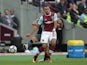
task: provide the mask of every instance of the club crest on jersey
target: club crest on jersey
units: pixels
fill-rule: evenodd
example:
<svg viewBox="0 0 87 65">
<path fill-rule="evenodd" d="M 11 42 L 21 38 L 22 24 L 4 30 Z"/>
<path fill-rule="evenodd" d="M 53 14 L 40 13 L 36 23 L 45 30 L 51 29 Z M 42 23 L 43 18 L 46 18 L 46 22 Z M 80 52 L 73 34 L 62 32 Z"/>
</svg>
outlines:
<svg viewBox="0 0 87 65">
<path fill-rule="evenodd" d="M 49 21 L 45 22 L 45 24 L 50 24 L 54 22 L 52 21 Z"/>
<path fill-rule="evenodd" d="M 43 20 L 46 21 L 47 21 L 47 19 Z"/>
</svg>

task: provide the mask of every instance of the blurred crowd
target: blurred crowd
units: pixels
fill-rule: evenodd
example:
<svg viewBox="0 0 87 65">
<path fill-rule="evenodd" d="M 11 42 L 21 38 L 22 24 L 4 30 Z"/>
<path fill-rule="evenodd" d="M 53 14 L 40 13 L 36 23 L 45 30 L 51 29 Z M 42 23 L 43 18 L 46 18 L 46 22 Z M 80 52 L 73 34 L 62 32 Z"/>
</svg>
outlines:
<svg viewBox="0 0 87 65">
<path fill-rule="evenodd" d="M 10 9 L 5 9 L 3 13 L 0 12 L 0 23 L 4 24 L 12 28 L 13 28 L 18 31 L 19 29 L 19 21 L 16 15 L 15 16 L 15 12 L 14 9 L 8 10 Z M 3 14 L 3 15 L 2 16 L 2 14 Z"/>
<path fill-rule="evenodd" d="M 84 21 L 84 16 L 87 17 L 87 15 L 86 16 L 82 14 L 87 14 L 86 11 L 87 9 L 87 0 L 78 0 L 80 1 L 74 0 L 58 0 L 58 2 L 56 3 L 52 3 L 48 2 L 46 3 L 50 6 L 51 10 L 57 13 L 64 19 L 71 23 L 78 24 L 80 24 L 80 22 L 83 23 Z"/>
</svg>

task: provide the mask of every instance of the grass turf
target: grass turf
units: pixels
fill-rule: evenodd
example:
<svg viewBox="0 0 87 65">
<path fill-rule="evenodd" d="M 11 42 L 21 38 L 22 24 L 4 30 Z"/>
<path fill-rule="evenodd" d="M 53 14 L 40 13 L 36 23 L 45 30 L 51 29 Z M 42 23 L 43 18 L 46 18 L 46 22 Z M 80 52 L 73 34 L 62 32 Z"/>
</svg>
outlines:
<svg viewBox="0 0 87 65">
<path fill-rule="evenodd" d="M 52 55 L 51 57 L 53 62 L 52 63 L 48 63 L 46 60 L 46 62 L 42 62 L 32 63 L 32 60 L 33 56 L 0 56 L 0 65 L 87 65 L 87 58 L 66 58 L 66 56 L 62 55 L 54 55 L 56 56 Z M 42 59 L 43 57 L 44 56 L 39 56 L 40 57 L 37 59 Z"/>
</svg>

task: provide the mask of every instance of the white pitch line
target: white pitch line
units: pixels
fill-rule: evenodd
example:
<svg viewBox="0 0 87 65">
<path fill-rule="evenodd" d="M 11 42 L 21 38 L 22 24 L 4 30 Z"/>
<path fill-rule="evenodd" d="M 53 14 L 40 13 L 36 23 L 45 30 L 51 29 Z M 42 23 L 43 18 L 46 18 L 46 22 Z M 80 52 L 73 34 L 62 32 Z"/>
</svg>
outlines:
<svg viewBox="0 0 87 65">
<path fill-rule="evenodd" d="M 35 55 L 35 53 L 0 53 L 0 56 L 26 56 L 31 55 Z M 51 55 L 67 55 L 67 52 L 56 52 Z M 42 55 L 44 55 L 44 53 L 39 54 Z"/>
</svg>

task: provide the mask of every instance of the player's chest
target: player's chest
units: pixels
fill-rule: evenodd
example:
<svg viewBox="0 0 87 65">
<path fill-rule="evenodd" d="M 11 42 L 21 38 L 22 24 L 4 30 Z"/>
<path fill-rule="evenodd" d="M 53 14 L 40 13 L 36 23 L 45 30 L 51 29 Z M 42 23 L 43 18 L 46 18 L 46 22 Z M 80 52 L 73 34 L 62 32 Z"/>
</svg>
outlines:
<svg viewBox="0 0 87 65">
<path fill-rule="evenodd" d="M 44 16 L 43 18 L 44 22 L 53 21 L 53 16 Z"/>
</svg>

